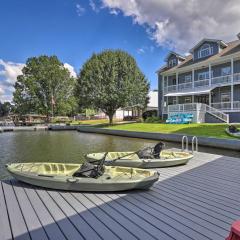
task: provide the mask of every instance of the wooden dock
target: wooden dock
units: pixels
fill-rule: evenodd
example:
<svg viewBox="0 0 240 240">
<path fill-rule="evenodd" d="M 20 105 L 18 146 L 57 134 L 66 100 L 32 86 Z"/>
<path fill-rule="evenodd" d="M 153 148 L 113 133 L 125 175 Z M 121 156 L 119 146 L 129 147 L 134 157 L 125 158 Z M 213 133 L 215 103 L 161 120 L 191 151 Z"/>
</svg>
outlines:
<svg viewBox="0 0 240 240">
<path fill-rule="evenodd" d="M 229 232 L 231 223 L 240 218 L 240 159 L 207 154 L 203 153 L 197 153 L 194 159 L 190 161 L 188 165 L 171 168 L 158 169 L 161 174 L 160 179 L 151 190 L 119 193 L 84 193 L 53 191 L 37 188 L 12 180 L 0 182 L 0 239 L 35 240 L 53 239 L 57 240 L 66 239 L 74 240 L 81 239 L 95 240 L 100 239 L 107 239 L 111 240 L 118 239 L 139 239 L 148 240 L 152 239 L 167 240 L 173 239 L 180 240 L 203 240 L 207 239 L 216 240 L 225 239 Z"/>
</svg>

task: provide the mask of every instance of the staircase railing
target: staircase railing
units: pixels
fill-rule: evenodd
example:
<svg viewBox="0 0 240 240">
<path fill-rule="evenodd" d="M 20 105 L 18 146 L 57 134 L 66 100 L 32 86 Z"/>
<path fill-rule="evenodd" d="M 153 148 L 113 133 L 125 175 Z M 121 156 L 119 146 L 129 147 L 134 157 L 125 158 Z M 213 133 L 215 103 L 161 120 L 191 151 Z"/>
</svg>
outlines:
<svg viewBox="0 0 240 240">
<path fill-rule="evenodd" d="M 229 123 L 229 115 L 219 110 L 208 105 L 204 104 L 206 108 L 206 112 L 207 112 L 212 115 L 227 123 Z"/>
</svg>

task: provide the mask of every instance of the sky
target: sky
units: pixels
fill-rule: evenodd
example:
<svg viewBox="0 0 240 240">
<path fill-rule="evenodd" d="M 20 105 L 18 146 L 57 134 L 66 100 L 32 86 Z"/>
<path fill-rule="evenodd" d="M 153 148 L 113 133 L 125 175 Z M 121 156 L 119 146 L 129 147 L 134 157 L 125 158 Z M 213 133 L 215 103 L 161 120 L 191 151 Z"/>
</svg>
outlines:
<svg viewBox="0 0 240 240">
<path fill-rule="evenodd" d="M 44 55 L 56 55 L 74 77 L 79 73 L 82 65 L 93 53 L 97 53 L 107 49 L 121 49 L 130 53 L 136 60 L 138 65 L 149 81 L 152 89 L 157 89 L 157 81 L 156 70 L 164 64 L 164 58 L 170 50 L 176 51 L 184 55 L 199 41 L 203 38 L 214 38 L 228 41 L 236 39 L 236 35 L 240 30 L 240 0 L 234 0 L 119 0 L 0 0 L 0 101 L 12 100 L 13 85 L 29 57 Z"/>
</svg>

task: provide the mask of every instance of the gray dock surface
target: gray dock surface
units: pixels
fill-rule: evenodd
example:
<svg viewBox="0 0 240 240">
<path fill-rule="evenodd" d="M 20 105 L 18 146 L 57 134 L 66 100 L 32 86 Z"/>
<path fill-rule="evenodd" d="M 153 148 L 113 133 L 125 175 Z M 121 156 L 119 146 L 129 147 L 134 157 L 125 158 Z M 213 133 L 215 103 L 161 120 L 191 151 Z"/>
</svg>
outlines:
<svg viewBox="0 0 240 240">
<path fill-rule="evenodd" d="M 216 240 L 225 239 L 229 232 L 231 223 L 240 218 L 240 159 L 202 153 L 196 153 L 194 158 L 187 165 L 183 166 L 159 169 L 161 179 L 148 191 L 136 191 L 117 193 L 88 193 L 64 192 L 37 188 L 12 180 L 0 181 L 0 239 L 35 240 L 53 239 L 57 240 L 66 239 L 76 240 L 81 239 L 107 239 L 111 240 L 118 239 L 140 239 L 147 240 L 151 239 L 168 240 L 172 239 L 181 240 L 202 240 L 209 239 Z"/>
</svg>

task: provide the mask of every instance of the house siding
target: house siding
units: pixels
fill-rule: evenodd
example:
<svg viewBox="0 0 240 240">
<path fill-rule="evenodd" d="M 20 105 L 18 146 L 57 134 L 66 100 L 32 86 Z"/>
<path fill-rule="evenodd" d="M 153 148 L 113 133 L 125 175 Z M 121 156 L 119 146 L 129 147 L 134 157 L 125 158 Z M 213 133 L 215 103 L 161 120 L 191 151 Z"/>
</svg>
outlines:
<svg viewBox="0 0 240 240">
<path fill-rule="evenodd" d="M 199 60 L 204 60 L 209 57 L 209 56 L 205 58 L 198 58 L 198 52 L 201 47 L 208 44 L 213 48 L 213 54 L 211 56 L 219 53 L 219 44 L 215 42 L 211 42 L 205 41 L 204 43 L 199 46 L 199 47 L 195 49 L 193 53 L 194 61 Z"/>
<path fill-rule="evenodd" d="M 234 66 L 233 64 L 234 68 L 234 73 L 240 73 L 240 60 L 236 60 L 238 61 L 234 61 Z"/>
</svg>

